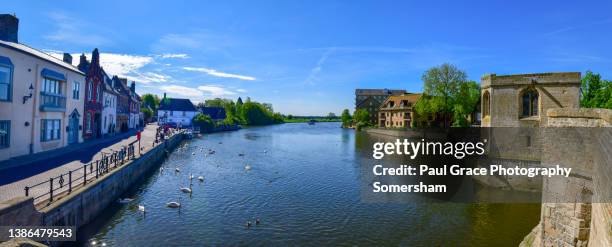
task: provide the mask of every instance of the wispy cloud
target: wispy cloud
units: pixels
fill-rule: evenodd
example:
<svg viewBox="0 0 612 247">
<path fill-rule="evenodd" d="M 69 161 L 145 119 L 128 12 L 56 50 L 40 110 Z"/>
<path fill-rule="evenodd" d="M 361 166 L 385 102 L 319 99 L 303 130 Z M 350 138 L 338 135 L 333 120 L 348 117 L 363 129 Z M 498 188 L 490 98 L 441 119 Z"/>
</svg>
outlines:
<svg viewBox="0 0 612 247">
<path fill-rule="evenodd" d="M 306 84 L 312 85 L 313 84 L 318 80 L 318 76 L 322 69 L 322 67 L 328 58 L 336 49 L 337 48 L 333 47 L 328 49 L 328 50 L 324 52 L 317 62 L 315 67 L 311 69 L 311 71 L 308 77 L 306 78 L 305 83 Z"/>
<path fill-rule="evenodd" d="M 215 97 L 219 97 L 236 95 L 237 93 L 221 86 L 215 85 L 203 85 L 198 87 L 198 90 L 200 90 L 206 94 Z"/>
<path fill-rule="evenodd" d="M 164 92 L 167 92 L 171 94 L 182 96 L 190 97 L 201 97 L 204 95 L 203 92 L 195 88 L 188 87 L 177 85 L 164 85 L 166 86 L 161 86 L 158 88 Z"/>
<path fill-rule="evenodd" d="M 167 53 L 165 54 L 157 55 L 161 58 L 166 59 L 170 58 L 181 59 L 185 59 L 189 58 L 189 55 L 182 53 L 175 54 L 171 53 Z"/>
<path fill-rule="evenodd" d="M 552 36 L 563 33 L 590 27 L 599 25 L 612 23 L 612 19 L 604 19 L 606 20 L 602 20 L 586 23 L 581 25 L 571 26 L 564 27 L 550 32 L 545 33 L 541 36 L 547 37 L 548 36 Z"/>
<path fill-rule="evenodd" d="M 171 76 L 157 72 L 145 71 L 143 67 L 155 63 L 155 56 L 108 53 L 100 53 L 100 62 L 105 71 L 111 76 L 116 75 L 120 77 L 125 77 L 130 80 L 145 84 L 167 82 L 171 80 Z M 61 59 L 63 55 L 61 51 L 53 51 L 47 50 L 46 52 L 55 57 Z M 78 65 L 80 53 L 73 53 L 73 65 Z M 88 60 L 91 60 L 91 53 L 85 53 Z"/>
<path fill-rule="evenodd" d="M 112 43 L 112 41 L 104 36 L 93 31 L 94 30 L 100 30 L 95 28 L 91 28 L 91 26 L 88 22 L 71 17 L 61 12 L 52 12 L 47 15 L 52 21 L 56 28 L 50 33 L 43 37 L 51 41 L 60 41 L 63 43 L 70 43 L 79 45 L 98 46 Z"/>
<path fill-rule="evenodd" d="M 183 67 L 184 70 L 189 71 L 202 72 L 212 76 L 218 77 L 229 78 L 233 78 L 243 80 L 253 81 L 257 79 L 256 78 L 251 76 L 242 75 L 229 73 L 218 71 L 214 69 L 197 67 Z"/>
</svg>

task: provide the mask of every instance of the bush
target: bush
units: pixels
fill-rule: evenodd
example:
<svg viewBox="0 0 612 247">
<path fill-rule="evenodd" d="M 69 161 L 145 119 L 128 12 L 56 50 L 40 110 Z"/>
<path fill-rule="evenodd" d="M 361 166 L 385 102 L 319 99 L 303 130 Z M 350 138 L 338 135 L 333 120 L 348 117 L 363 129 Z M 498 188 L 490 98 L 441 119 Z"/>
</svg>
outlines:
<svg viewBox="0 0 612 247">
<path fill-rule="evenodd" d="M 199 113 L 193 118 L 192 122 L 194 127 L 199 128 L 201 132 L 209 132 L 213 130 L 215 126 L 214 122 L 213 121 L 210 116 L 200 113 Z"/>
</svg>

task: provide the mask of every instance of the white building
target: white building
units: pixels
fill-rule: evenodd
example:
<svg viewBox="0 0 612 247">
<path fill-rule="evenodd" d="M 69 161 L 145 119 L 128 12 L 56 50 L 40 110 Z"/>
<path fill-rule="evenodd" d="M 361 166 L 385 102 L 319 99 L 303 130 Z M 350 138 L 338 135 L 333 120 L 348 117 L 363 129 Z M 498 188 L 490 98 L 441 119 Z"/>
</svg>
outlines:
<svg viewBox="0 0 612 247">
<path fill-rule="evenodd" d="M 17 41 L 18 20 L 15 16 L 2 14 L 0 18 L 0 70 L 0 161 L 14 157 L 52 150 L 83 141 L 82 134 L 82 120 L 84 108 L 84 91 L 85 75 L 71 64 L 72 57 L 68 54 L 64 54 L 64 60 L 58 59 L 48 54 L 20 43 Z"/>
<path fill-rule="evenodd" d="M 119 132 L 119 126 L 117 126 L 117 98 L 118 92 L 116 92 L 113 86 L 113 80 L 104 72 L 103 96 L 102 115 L 102 130 L 101 128 L 102 135 L 113 135 Z"/>
<path fill-rule="evenodd" d="M 159 124 L 176 124 L 177 126 L 188 127 L 192 125 L 192 119 L 196 116 L 197 110 L 189 99 L 167 98 L 164 93 L 164 98 L 160 101 L 160 105 L 158 109 L 158 120 Z"/>
</svg>

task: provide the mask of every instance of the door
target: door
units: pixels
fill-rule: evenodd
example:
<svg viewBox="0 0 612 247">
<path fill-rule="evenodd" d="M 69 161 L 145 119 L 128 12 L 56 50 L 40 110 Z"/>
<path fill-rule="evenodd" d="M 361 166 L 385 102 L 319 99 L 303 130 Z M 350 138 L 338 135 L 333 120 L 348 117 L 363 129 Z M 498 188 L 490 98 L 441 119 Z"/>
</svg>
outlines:
<svg viewBox="0 0 612 247">
<path fill-rule="evenodd" d="M 78 112 L 74 111 L 70 116 L 69 123 L 68 138 L 68 142 L 69 144 L 78 143 L 78 132 L 80 120 L 79 122 L 79 116 Z"/>
</svg>

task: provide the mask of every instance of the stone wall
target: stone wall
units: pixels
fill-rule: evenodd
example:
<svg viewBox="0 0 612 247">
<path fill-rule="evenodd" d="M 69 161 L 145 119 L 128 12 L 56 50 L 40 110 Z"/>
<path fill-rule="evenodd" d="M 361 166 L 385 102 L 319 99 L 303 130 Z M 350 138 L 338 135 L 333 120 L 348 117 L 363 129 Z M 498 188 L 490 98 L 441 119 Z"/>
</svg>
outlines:
<svg viewBox="0 0 612 247">
<path fill-rule="evenodd" d="M 549 120 L 543 138 L 542 166 L 548 166 L 559 165 L 573 168 L 571 178 L 543 178 L 543 200 L 540 223 L 523 242 L 521 246 L 612 246 L 612 188 L 610 184 L 612 177 L 612 148 L 610 144 L 612 137 L 611 118 L 612 110 L 602 109 L 550 109 L 547 113 Z"/>
<path fill-rule="evenodd" d="M 42 214 L 35 209 L 32 197 L 18 197 L 7 201 L 0 202 L 0 226 L 21 226 L 40 225 L 42 221 Z"/>
</svg>

